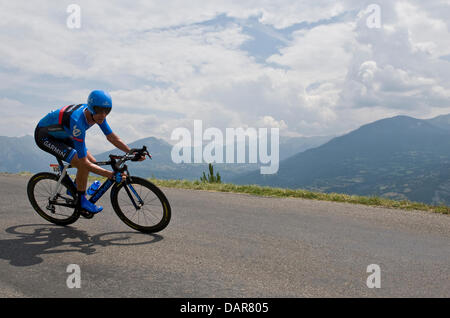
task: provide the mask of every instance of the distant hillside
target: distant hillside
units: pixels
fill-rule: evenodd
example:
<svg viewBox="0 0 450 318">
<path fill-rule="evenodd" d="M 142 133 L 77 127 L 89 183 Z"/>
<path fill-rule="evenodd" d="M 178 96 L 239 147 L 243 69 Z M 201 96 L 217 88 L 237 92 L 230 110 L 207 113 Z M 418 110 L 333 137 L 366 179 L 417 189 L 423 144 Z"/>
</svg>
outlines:
<svg viewBox="0 0 450 318">
<path fill-rule="evenodd" d="M 49 171 L 49 166 L 50 162 L 55 162 L 54 157 L 40 150 L 35 143 L 34 138 L 30 136 L 18 137 L 8 137 L 0 136 L 0 171 L 14 173 L 25 171 L 31 171 L 35 172 L 40 171 Z"/>
<path fill-rule="evenodd" d="M 128 162 L 130 173 L 144 177 L 153 177 L 165 179 L 190 179 L 199 178 L 203 172 L 207 167 L 207 165 L 193 164 L 176 164 L 172 162 L 171 155 L 172 146 L 168 143 L 160 139 L 153 137 L 149 137 L 127 144 L 132 148 L 140 148 L 144 145 L 146 145 L 152 155 L 152 160 L 146 160 L 142 162 Z M 124 154 L 120 150 L 116 149 L 111 150 L 100 154 L 95 155 L 97 160 L 107 160 L 109 154 Z"/>
<path fill-rule="evenodd" d="M 163 179 L 186 179 L 195 180 L 199 179 L 203 172 L 207 170 L 207 164 L 174 164 L 171 157 L 172 146 L 163 140 L 152 137 L 148 137 L 134 142 L 128 145 L 133 148 L 139 148 L 146 144 L 153 156 L 153 160 L 148 160 L 141 163 L 134 163 L 130 162 L 129 166 L 131 171 L 135 174 L 145 177 L 155 177 Z M 33 136 L 15 137 L 4 137 L 0 136 L 0 146 L 2 150 L 0 154 L 0 172 L 6 172 L 15 173 L 23 171 L 35 172 L 44 171 L 50 171 L 49 163 L 56 163 L 55 158 L 36 147 Z M 280 154 L 281 158 L 286 158 L 291 155 L 322 144 L 332 137 L 280 137 Z M 259 168 L 258 164 L 225 164 L 214 164 L 215 171 L 219 171 L 224 181 L 228 181 L 232 178 L 244 173 Z M 106 160 L 109 153 L 121 154 L 121 150 L 113 149 L 100 154 L 94 154 L 97 160 Z"/>
<path fill-rule="evenodd" d="M 274 175 L 261 175 L 256 171 L 234 178 L 232 182 L 240 184 L 254 184 L 293 188 L 301 188 L 325 192 L 334 192 L 363 195 L 373 195 L 431 203 L 443 203 L 450 204 L 450 129 L 446 129 L 445 116 L 428 120 L 422 120 L 404 116 L 398 116 L 393 118 L 385 119 L 366 125 L 346 135 L 335 138 L 321 146 L 293 156 L 281 162 L 278 173 Z"/>
<path fill-rule="evenodd" d="M 301 152 L 317 147 L 324 144 L 336 136 L 324 136 L 302 137 L 290 137 L 280 136 L 280 143 L 279 152 L 280 156 L 279 160 L 281 161 Z"/>
<path fill-rule="evenodd" d="M 433 125 L 442 129 L 449 130 L 450 130 L 450 114 L 446 115 L 444 115 L 438 116 L 434 118 L 427 120 L 427 122 Z"/>
<path fill-rule="evenodd" d="M 145 177 L 154 177 L 164 179 L 179 179 L 198 180 L 204 171 L 208 171 L 207 164 L 199 164 L 189 163 L 175 164 L 172 160 L 171 156 L 172 146 L 164 140 L 153 137 L 148 137 L 129 144 L 130 148 L 141 148 L 144 144 L 148 147 L 153 159 L 137 163 L 129 162 L 129 168 L 132 173 Z M 333 137 L 320 136 L 318 137 L 280 137 L 280 158 L 286 158 L 297 153 L 321 145 Z M 230 164 L 226 163 L 214 163 L 215 171 L 220 173 L 224 182 L 228 182 L 233 178 L 244 173 L 260 168 L 258 164 L 240 164 L 234 163 Z M 115 149 L 99 154 L 95 155 L 97 160 L 106 160 L 110 153 L 121 154 L 120 150 Z M 246 153 L 248 159 L 248 144 L 247 142 Z M 191 150 L 192 163 L 194 151 Z M 223 152 L 225 157 L 226 152 L 225 149 Z M 238 154 L 236 150 L 235 156 Z"/>
</svg>

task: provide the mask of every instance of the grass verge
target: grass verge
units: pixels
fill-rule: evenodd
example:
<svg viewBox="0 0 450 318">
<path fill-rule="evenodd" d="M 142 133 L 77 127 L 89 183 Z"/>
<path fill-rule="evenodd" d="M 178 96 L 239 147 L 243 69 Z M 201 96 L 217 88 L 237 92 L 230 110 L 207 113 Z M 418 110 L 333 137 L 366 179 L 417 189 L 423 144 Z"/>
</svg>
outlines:
<svg viewBox="0 0 450 318">
<path fill-rule="evenodd" d="M 244 193 L 258 196 L 275 197 L 282 197 L 299 198 L 324 201 L 341 202 L 345 203 L 360 204 L 370 206 L 390 208 L 406 210 L 418 210 L 446 214 L 450 214 L 450 207 L 429 205 L 423 203 L 408 201 L 399 201 L 371 196 L 362 196 L 333 193 L 325 193 L 315 192 L 299 189 L 294 190 L 290 189 L 269 187 L 254 185 L 239 185 L 223 183 L 219 184 L 215 183 L 206 183 L 198 181 L 180 180 L 164 180 L 149 178 L 149 180 L 158 186 L 172 188 L 202 190 L 224 192 Z"/>
</svg>

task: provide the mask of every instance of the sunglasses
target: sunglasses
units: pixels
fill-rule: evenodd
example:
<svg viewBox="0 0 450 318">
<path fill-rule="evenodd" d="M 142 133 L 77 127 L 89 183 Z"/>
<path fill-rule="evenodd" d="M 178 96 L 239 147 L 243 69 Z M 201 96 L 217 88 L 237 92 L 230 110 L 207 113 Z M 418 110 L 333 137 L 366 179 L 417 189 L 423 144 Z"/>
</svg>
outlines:
<svg viewBox="0 0 450 318">
<path fill-rule="evenodd" d="M 112 108 L 98 107 L 100 106 L 95 106 L 93 107 L 96 114 L 106 113 L 104 114 L 108 115 L 110 113 L 111 109 Z"/>
</svg>

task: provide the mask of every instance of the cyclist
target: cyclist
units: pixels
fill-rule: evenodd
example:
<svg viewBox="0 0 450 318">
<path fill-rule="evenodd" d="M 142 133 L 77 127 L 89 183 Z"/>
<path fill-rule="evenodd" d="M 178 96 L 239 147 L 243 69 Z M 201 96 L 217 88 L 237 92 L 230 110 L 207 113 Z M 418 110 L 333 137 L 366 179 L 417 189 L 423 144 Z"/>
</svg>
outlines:
<svg viewBox="0 0 450 318">
<path fill-rule="evenodd" d="M 111 129 L 106 120 L 106 117 L 110 112 L 112 108 L 112 100 L 110 96 L 107 92 L 100 90 L 93 90 L 88 97 L 87 104 L 69 105 L 49 113 L 43 118 L 39 122 L 35 130 L 35 140 L 37 145 L 43 150 L 69 163 L 77 169 L 76 180 L 78 203 L 80 207 L 92 213 L 97 213 L 103 210 L 103 207 L 97 206 L 89 201 L 85 196 L 89 172 L 91 172 L 120 182 L 122 178 L 127 176 L 122 173 L 115 174 L 111 171 L 104 169 L 97 165 L 94 157 L 87 149 L 85 143 L 85 131 L 95 124 L 99 125 L 107 140 L 117 148 L 127 153 L 131 150 Z M 145 155 L 139 159 L 145 161 Z"/>
</svg>

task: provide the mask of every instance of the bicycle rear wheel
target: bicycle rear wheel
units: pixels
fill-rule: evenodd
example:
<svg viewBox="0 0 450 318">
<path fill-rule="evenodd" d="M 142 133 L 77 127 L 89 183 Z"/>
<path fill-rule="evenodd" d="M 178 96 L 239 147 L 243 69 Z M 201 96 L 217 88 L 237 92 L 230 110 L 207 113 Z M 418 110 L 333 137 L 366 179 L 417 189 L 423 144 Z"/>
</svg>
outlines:
<svg viewBox="0 0 450 318">
<path fill-rule="evenodd" d="M 52 173 L 42 172 L 32 176 L 27 185 L 27 192 L 29 200 L 35 211 L 43 218 L 52 223 L 59 225 L 68 225 L 73 223 L 78 219 L 80 215 L 75 208 L 75 200 L 73 196 L 67 194 L 67 190 L 72 191 L 76 191 L 68 183 L 63 180 L 60 187 L 59 191 L 55 192 L 59 178 L 59 176 Z"/>
<path fill-rule="evenodd" d="M 129 177 L 128 181 L 123 182 L 115 185 L 111 191 L 111 199 L 112 205 L 116 213 L 123 222 L 132 228 L 141 232 L 148 233 L 153 233 L 161 231 L 169 224 L 171 216 L 171 208 L 167 199 L 161 190 L 152 183 L 144 179 L 137 177 Z"/>
</svg>

